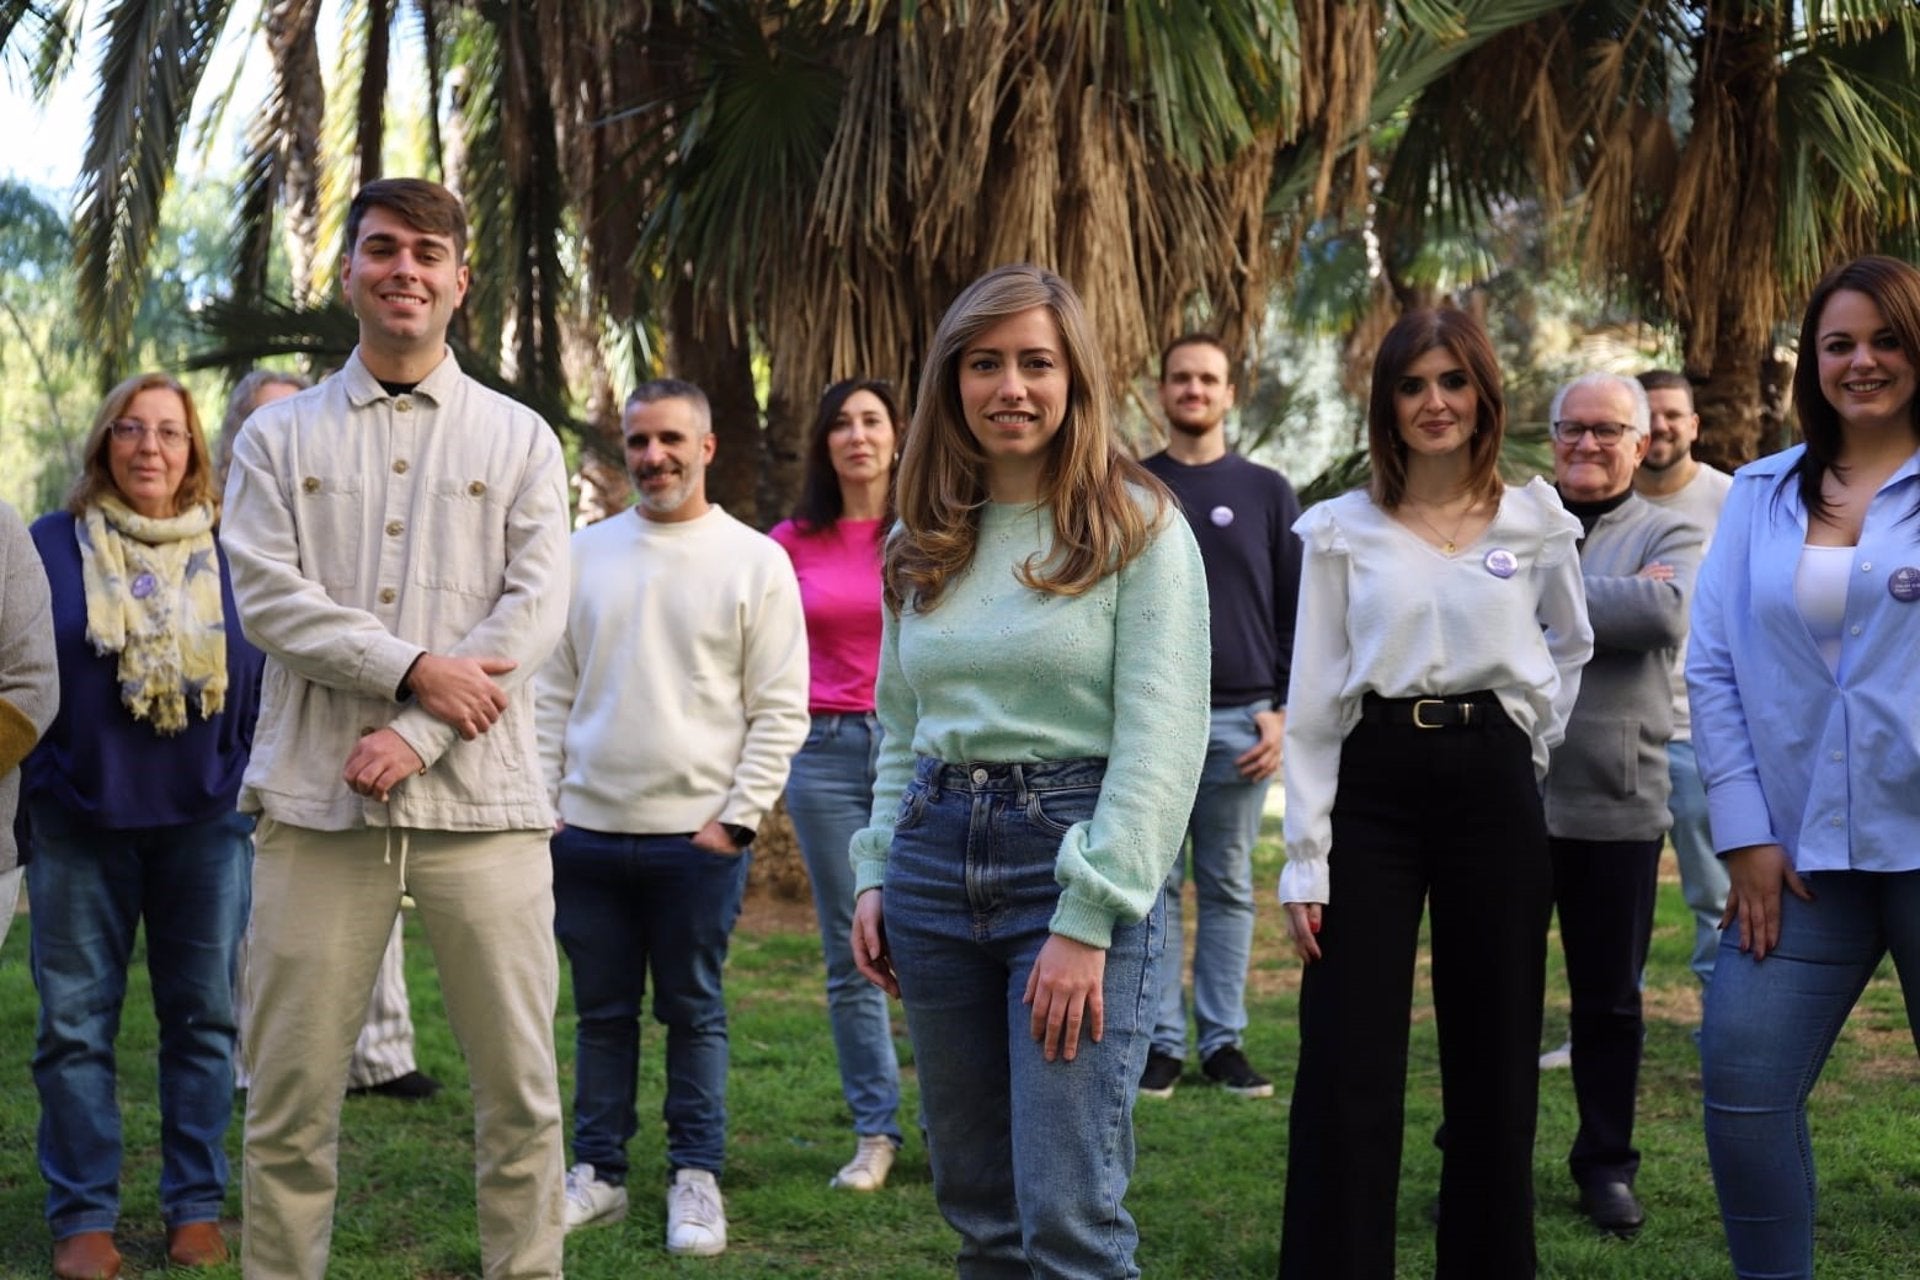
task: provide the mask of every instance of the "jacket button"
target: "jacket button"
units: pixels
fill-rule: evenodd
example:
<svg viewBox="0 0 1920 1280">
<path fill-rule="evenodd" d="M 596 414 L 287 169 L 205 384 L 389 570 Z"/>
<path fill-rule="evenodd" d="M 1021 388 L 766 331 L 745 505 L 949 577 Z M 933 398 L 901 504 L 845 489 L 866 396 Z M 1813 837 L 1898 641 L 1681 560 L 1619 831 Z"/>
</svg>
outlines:
<svg viewBox="0 0 1920 1280">
<path fill-rule="evenodd" d="M 486 491 L 487 487 L 483 481 L 475 480 L 470 483 L 468 487 L 469 494 L 476 497 L 484 495 Z"/>
<path fill-rule="evenodd" d="M 303 491 L 310 494 L 318 492 L 321 486 L 318 477 L 308 476 L 302 482 L 302 487 Z"/>
<path fill-rule="evenodd" d="M 409 463 L 404 459 L 397 459 L 392 465 L 392 470 L 397 474 L 404 474 L 408 471 Z"/>
<path fill-rule="evenodd" d="M 380 602 L 384 604 L 392 604 L 397 598 L 397 593 L 395 589 L 391 587 L 384 587 L 379 592 L 378 597 Z"/>
<path fill-rule="evenodd" d="M 394 408 L 396 412 L 403 413 L 407 413 L 411 412 L 414 406 L 410 397 L 406 396 L 401 396 L 396 399 L 394 403 Z"/>
<path fill-rule="evenodd" d="M 388 522 L 385 527 L 385 531 L 387 535 L 397 537 L 404 531 L 404 525 L 402 521 L 395 519 Z"/>
</svg>

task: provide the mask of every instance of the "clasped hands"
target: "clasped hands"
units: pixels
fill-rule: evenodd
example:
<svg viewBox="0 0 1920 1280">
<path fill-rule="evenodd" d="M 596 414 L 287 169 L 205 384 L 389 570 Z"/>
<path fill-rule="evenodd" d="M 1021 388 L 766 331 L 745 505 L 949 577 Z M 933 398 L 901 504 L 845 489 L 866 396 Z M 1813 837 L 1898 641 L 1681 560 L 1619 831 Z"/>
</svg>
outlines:
<svg viewBox="0 0 1920 1280">
<path fill-rule="evenodd" d="M 464 740 L 472 741 L 492 728 L 508 705 L 508 695 L 494 677 L 513 671 L 518 663 L 506 658 L 447 657 L 423 652 L 408 673 L 407 684 L 415 700 L 427 712 L 456 730 Z M 343 779 L 354 792 L 384 802 L 401 782 L 424 771 L 426 765 L 412 746 L 389 726 L 360 737 L 344 765 Z"/>
</svg>

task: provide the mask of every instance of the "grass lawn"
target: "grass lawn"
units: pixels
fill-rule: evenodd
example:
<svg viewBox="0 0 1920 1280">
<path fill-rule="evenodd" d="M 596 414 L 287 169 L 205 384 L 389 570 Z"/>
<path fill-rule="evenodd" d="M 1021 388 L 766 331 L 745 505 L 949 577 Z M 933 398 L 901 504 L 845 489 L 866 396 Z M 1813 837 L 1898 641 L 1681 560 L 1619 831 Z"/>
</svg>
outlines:
<svg viewBox="0 0 1920 1280">
<path fill-rule="evenodd" d="M 853 1144 L 834 1069 L 815 934 L 807 907 L 756 899 L 735 937 L 729 980 L 733 1041 L 728 1197 L 732 1248 L 720 1259 L 672 1261 L 662 1251 L 664 1207 L 649 1170 L 664 1169 L 659 1123 L 662 1034 L 649 1024 L 643 1049 L 633 1214 L 622 1225 L 583 1232 L 568 1243 L 568 1274 L 576 1279 L 644 1275 L 913 1278 L 951 1275 L 952 1237 L 934 1210 L 923 1146 L 914 1134 L 886 1190 L 866 1197 L 826 1189 Z M 1280 1083 L 1276 1100 L 1242 1101 L 1189 1078 L 1169 1101 L 1145 1100 L 1137 1113 L 1138 1167 L 1128 1203 L 1142 1227 L 1141 1265 L 1149 1277 L 1270 1277 L 1276 1261 L 1298 977 L 1272 891 L 1279 859 L 1272 841 L 1262 846 L 1260 917 L 1250 995 L 1249 1056 Z M 1544 1078 L 1536 1170 L 1542 1276 L 1695 1280 L 1728 1275 L 1700 1130 L 1698 1073 L 1690 1036 L 1699 1009 L 1687 963 L 1692 925 L 1670 875 L 1663 885 L 1648 981 L 1649 1029 L 1640 1105 L 1641 1193 L 1651 1220 L 1633 1242 L 1598 1238 L 1577 1214 L 1563 1159 L 1576 1125 L 1568 1072 Z M 478 1275 L 472 1196 L 470 1094 L 445 1019 L 423 935 L 409 922 L 409 971 L 422 1067 L 450 1086 L 428 1104 L 357 1098 L 346 1105 L 332 1275 L 344 1280 Z M 1815 1093 L 1813 1120 L 1823 1179 L 1819 1245 L 1823 1280 L 1920 1277 L 1920 1076 L 1898 986 L 1887 967 L 1867 991 Z M 0 1277 L 49 1275 L 34 1139 L 39 1111 L 29 1072 L 36 1004 L 25 961 L 28 920 L 17 921 L 0 958 Z M 145 981 L 136 973 L 121 1036 L 121 1094 L 127 1138 L 120 1239 L 130 1275 L 159 1274 L 165 1258 L 157 1205 L 156 1033 Z M 1427 1141 L 1439 1117 L 1437 1050 L 1425 988 L 1415 998 L 1404 1177 L 1398 1216 L 1400 1276 L 1432 1274 L 1428 1204 L 1438 1181 L 1438 1155 Z M 1554 944 L 1545 1037 L 1548 1047 L 1564 1037 L 1567 1007 Z M 571 1095 L 571 998 L 563 992 L 559 1031 L 563 1095 Z M 916 1105 L 903 1022 L 895 1019 L 908 1081 L 907 1116 Z M 237 1118 L 227 1142 L 237 1168 L 240 1128 Z M 238 1215 L 237 1178 L 228 1211 Z"/>
</svg>

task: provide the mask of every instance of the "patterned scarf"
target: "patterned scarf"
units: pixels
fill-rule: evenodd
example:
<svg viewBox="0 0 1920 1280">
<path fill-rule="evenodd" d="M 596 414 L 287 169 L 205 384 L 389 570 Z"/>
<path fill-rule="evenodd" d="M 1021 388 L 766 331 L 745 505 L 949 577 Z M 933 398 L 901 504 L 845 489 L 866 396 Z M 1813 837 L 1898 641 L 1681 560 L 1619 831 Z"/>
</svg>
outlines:
<svg viewBox="0 0 1920 1280">
<path fill-rule="evenodd" d="M 88 508 L 76 526 L 87 615 L 87 636 L 98 654 L 118 653 L 121 700 L 136 719 L 149 720 L 158 734 L 173 735 L 187 728 L 188 698 L 197 699 L 200 717 L 210 720 L 221 712 L 228 683 L 225 620 L 211 504 L 201 504 L 173 518 L 150 518 L 135 513 L 116 497 L 105 495 Z"/>
</svg>

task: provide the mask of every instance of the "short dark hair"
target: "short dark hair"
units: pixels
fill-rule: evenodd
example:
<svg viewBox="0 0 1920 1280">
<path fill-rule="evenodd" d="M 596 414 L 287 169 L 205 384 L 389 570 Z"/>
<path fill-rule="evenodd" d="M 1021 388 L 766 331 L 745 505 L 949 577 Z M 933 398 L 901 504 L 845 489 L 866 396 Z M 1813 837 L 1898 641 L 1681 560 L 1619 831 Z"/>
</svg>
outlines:
<svg viewBox="0 0 1920 1280">
<path fill-rule="evenodd" d="M 1210 346 L 1217 350 L 1227 359 L 1230 371 L 1234 357 L 1219 336 L 1213 332 L 1196 330 L 1187 332 L 1175 338 L 1162 349 L 1159 359 L 1159 381 L 1165 382 L 1168 361 L 1175 351 L 1188 346 Z"/>
<path fill-rule="evenodd" d="M 1660 390 L 1677 390 L 1686 392 L 1690 410 L 1694 406 L 1693 385 L 1686 375 L 1676 371 L 1660 369 L 1653 369 L 1637 374 L 1637 380 L 1643 389 L 1649 392 Z"/>
<path fill-rule="evenodd" d="M 361 223 L 367 209 L 385 208 L 418 231 L 451 237 L 454 245 L 456 263 L 464 262 L 467 242 L 467 220 L 464 206 L 457 196 L 440 184 L 417 178 L 387 178 L 368 183 L 357 192 L 349 207 L 346 224 L 346 245 L 349 256 L 356 246 Z"/>
<path fill-rule="evenodd" d="M 1397 508 L 1404 496 L 1406 480 L 1406 445 L 1400 435 L 1395 389 L 1400 378 L 1415 361 L 1432 349 L 1444 348 L 1460 361 L 1477 395 L 1477 421 L 1468 445 L 1470 462 L 1466 486 L 1478 498 L 1497 498 L 1501 484 L 1497 466 L 1505 430 L 1505 407 L 1499 363 L 1483 326 L 1471 315 L 1454 307 L 1410 310 L 1392 326 L 1383 339 L 1373 366 L 1368 411 L 1368 441 L 1372 472 L 1370 492 L 1376 504 L 1389 511 Z"/>
<path fill-rule="evenodd" d="M 904 441 L 905 428 L 898 403 L 890 383 L 881 379 L 855 378 L 834 383 L 823 393 L 810 434 L 805 457 L 802 491 L 791 518 L 804 533 L 831 529 L 843 513 L 843 498 L 838 478 L 832 464 L 828 439 L 848 399 L 857 392 L 868 392 L 879 400 L 895 433 L 895 460 Z M 893 523 L 891 475 L 886 508 L 882 522 L 883 531 Z"/>
</svg>

